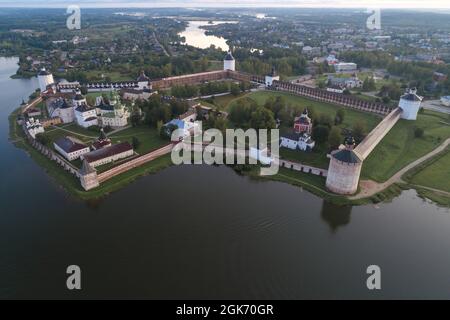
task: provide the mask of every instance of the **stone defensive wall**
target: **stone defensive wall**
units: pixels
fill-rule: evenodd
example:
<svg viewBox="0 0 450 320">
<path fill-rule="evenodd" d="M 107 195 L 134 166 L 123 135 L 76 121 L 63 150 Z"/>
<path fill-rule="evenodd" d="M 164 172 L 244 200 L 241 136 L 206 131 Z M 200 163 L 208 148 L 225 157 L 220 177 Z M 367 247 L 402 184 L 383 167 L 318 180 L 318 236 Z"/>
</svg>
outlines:
<svg viewBox="0 0 450 320">
<path fill-rule="evenodd" d="M 271 89 L 288 92 L 301 96 L 309 98 L 317 101 L 331 103 L 367 112 L 375 113 L 381 115 L 387 115 L 392 109 L 383 104 L 366 101 L 342 94 L 329 92 L 328 91 L 316 88 L 312 88 L 305 86 L 288 82 L 278 81 L 274 81 Z"/>
<path fill-rule="evenodd" d="M 43 101 L 43 97 L 42 96 L 38 96 L 38 97 L 33 100 L 33 101 L 26 105 L 24 106 L 26 107 L 22 108 L 21 113 L 25 113 L 28 109 L 30 109 L 34 107 L 38 104 Z"/>
<path fill-rule="evenodd" d="M 400 118 L 402 113 L 402 108 L 397 107 L 382 120 L 366 137 L 354 150 L 354 151 L 358 156 L 361 160 L 365 160 L 377 145 L 392 128 L 397 122 Z"/>
<path fill-rule="evenodd" d="M 50 160 L 54 161 L 65 170 L 79 179 L 79 169 L 73 165 L 65 159 L 49 148 L 43 145 L 34 139 L 29 133 L 26 129 L 25 125 L 21 126 L 28 140 L 32 147 L 33 147 L 43 155 L 50 159 Z"/>
<path fill-rule="evenodd" d="M 136 158 L 119 165 L 109 170 L 104 172 L 97 175 L 98 182 L 101 183 L 129 170 L 140 166 L 146 163 L 155 159 L 171 152 L 175 145 L 176 144 L 169 144 L 159 149 Z"/>
<path fill-rule="evenodd" d="M 279 159 L 279 165 L 280 167 L 289 169 L 305 173 L 307 173 L 320 176 L 327 177 L 328 171 L 325 169 L 318 168 L 306 165 L 304 165 L 300 163 Z"/>
<path fill-rule="evenodd" d="M 150 80 L 153 89 L 167 89 L 173 86 L 180 85 L 191 85 L 211 81 L 217 81 L 230 79 L 238 81 L 247 81 L 260 83 L 264 83 L 264 77 L 228 70 L 217 70 L 219 71 L 214 71 L 198 73 L 193 74 L 170 77 L 159 79 Z"/>
</svg>

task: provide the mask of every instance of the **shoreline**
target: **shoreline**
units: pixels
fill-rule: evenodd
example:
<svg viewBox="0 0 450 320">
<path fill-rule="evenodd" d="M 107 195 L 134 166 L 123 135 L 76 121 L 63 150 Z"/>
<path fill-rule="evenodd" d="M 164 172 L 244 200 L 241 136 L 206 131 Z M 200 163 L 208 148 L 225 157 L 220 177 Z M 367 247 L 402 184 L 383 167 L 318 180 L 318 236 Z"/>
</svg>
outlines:
<svg viewBox="0 0 450 320">
<path fill-rule="evenodd" d="M 22 149 L 41 167 L 42 167 L 58 186 L 62 187 L 69 195 L 81 200 L 89 200 L 102 198 L 113 192 L 117 191 L 131 183 L 140 177 L 150 174 L 154 174 L 173 165 L 169 154 L 140 166 L 132 169 L 117 176 L 102 184 L 98 187 L 89 191 L 84 191 L 81 187 L 79 180 L 72 175 L 67 173 L 56 164 L 49 160 L 30 145 L 16 121 L 17 116 L 21 110 L 20 107 L 12 112 L 9 117 L 9 139 L 17 148 Z M 313 194 L 323 199 L 331 202 L 337 205 L 363 205 L 381 203 L 390 201 L 401 194 L 403 190 L 414 189 L 421 198 L 430 200 L 440 206 L 450 207 L 450 198 L 426 188 L 414 185 L 409 182 L 407 177 L 411 175 L 425 167 L 427 163 L 434 161 L 439 155 L 430 158 L 426 163 L 411 169 L 403 174 L 405 179 L 397 183 L 392 184 L 376 193 L 367 197 L 356 198 L 352 199 L 355 195 L 351 196 L 344 196 L 331 193 L 326 190 L 324 178 L 303 173 L 284 168 L 280 168 L 280 172 L 273 176 L 259 176 L 254 169 L 239 171 L 235 169 L 236 174 L 240 174 L 255 179 L 263 181 L 275 181 L 289 184 L 304 189 Z"/>
</svg>

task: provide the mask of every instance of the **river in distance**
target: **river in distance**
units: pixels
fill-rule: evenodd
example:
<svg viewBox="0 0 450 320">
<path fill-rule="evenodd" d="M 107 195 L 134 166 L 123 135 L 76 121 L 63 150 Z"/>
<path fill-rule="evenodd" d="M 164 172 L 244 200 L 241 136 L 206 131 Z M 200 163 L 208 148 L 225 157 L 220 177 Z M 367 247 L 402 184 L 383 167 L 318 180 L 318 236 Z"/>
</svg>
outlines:
<svg viewBox="0 0 450 320">
<path fill-rule="evenodd" d="M 188 21 L 188 25 L 185 30 L 178 34 L 182 37 L 185 37 L 185 43 L 192 46 L 203 49 L 209 48 L 212 45 L 225 51 L 230 50 L 225 38 L 212 35 L 205 35 L 205 29 L 199 28 L 202 26 L 212 25 L 216 25 L 224 23 L 238 23 L 235 21 Z"/>
<path fill-rule="evenodd" d="M 257 181 L 237 175 L 226 166 L 174 166 L 156 174 L 143 177 L 119 191 L 97 201 L 82 201 L 69 196 L 22 150 L 15 147 L 8 139 L 8 116 L 37 86 L 36 79 L 25 80 L 11 79 L 17 68 L 17 58 L 0 58 L 0 174 L 1 178 L 0 245 L 0 298 L 94 298 L 219 299 L 408 298 L 450 298 L 450 211 L 418 198 L 414 191 L 406 191 L 388 204 L 338 207 L 294 186 L 282 183 Z M 66 287 L 66 268 L 70 265 L 80 265 L 82 277 L 82 291 L 69 291 Z M 368 265 L 380 265 L 382 290 L 368 291 L 366 284 Z"/>
</svg>

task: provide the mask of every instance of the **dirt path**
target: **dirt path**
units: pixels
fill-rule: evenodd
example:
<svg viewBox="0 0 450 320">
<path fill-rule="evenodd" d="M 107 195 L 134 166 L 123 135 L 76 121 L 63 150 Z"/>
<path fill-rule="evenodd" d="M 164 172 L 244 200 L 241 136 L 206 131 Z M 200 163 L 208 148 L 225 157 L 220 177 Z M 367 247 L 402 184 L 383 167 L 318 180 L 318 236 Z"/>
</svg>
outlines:
<svg viewBox="0 0 450 320">
<path fill-rule="evenodd" d="M 450 138 L 445 140 L 442 144 L 432 151 L 424 156 L 414 161 L 399 171 L 386 181 L 382 183 L 380 183 L 370 180 L 363 180 L 360 182 L 361 192 L 348 198 L 352 200 L 360 199 L 372 196 L 382 191 L 390 186 L 395 183 L 402 182 L 401 177 L 408 171 L 428 160 L 444 150 L 445 150 L 450 143 Z M 444 191 L 440 191 L 441 193 Z"/>
</svg>

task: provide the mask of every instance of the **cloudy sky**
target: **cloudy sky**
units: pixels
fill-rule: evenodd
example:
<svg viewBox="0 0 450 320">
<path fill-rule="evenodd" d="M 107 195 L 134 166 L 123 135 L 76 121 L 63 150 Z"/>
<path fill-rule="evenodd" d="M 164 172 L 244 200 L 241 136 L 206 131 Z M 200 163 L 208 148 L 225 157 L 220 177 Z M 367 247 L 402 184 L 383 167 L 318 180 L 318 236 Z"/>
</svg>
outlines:
<svg viewBox="0 0 450 320">
<path fill-rule="evenodd" d="M 8 0 L 0 0 L 0 7 L 65 7 L 71 4 L 76 4 L 82 7 L 185 7 L 286 7 L 324 7 L 345 8 L 358 7 L 356 8 L 369 7 L 396 8 L 450 8 L 450 0 L 350 0 L 252 0 L 127 0 L 72 0 L 68 1 L 58 0 L 18 0 L 14 1 Z"/>
</svg>

